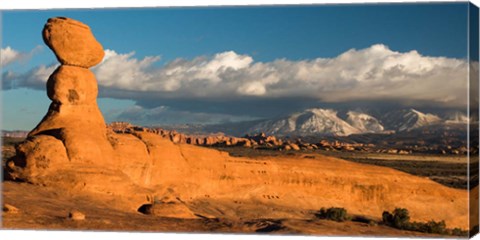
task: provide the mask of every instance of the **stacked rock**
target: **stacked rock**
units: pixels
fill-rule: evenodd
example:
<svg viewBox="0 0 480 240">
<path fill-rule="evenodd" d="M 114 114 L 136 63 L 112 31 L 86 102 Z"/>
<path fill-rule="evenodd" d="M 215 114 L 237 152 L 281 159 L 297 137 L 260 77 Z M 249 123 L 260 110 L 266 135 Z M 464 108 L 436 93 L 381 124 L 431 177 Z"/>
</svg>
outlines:
<svg viewBox="0 0 480 240">
<path fill-rule="evenodd" d="M 96 165 L 104 165 L 111 164 L 113 160 L 113 149 L 107 138 L 107 131 L 104 119 L 97 105 L 96 99 L 98 94 L 98 88 L 96 78 L 89 68 L 101 62 L 104 56 L 103 47 L 96 40 L 88 26 L 72 19 L 61 17 L 49 19 L 43 30 L 43 38 L 45 42 L 54 53 L 61 64 L 47 80 L 47 95 L 52 101 L 47 113 L 40 123 L 29 133 L 27 141 L 17 147 L 17 160 L 11 161 L 8 167 L 12 169 L 13 176 L 34 182 L 41 176 L 62 168 L 63 163 L 69 165 L 77 163 L 87 167 L 89 162 Z"/>
<path fill-rule="evenodd" d="M 49 19 L 43 30 L 43 40 L 54 53 L 61 64 L 50 76 L 46 85 L 48 98 L 52 101 L 47 113 L 37 126 L 30 132 L 27 139 L 16 147 L 16 155 L 7 161 L 5 171 L 5 179 L 21 181 L 67 190 L 73 194 L 79 193 L 94 194 L 93 198 L 101 198 L 114 204 L 134 210 L 149 201 L 153 191 L 150 187 L 160 184 L 171 175 L 175 175 L 180 171 L 186 171 L 185 163 L 178 149 L 163 151 L 175 146 L 170 141 L 164 140 L 156 134 L 144 132 L 132 134 L 116 134 L 107 128 L 103 117 L 97 105 L 98 86 L 94 74 L 89 69 L 102 61 L 104 54 L 103 48 L 95 38 L 87 25 L 69 18 L 58 17 Z"/>
<path fill-rule="evenodd" d="M 97 82 L 94 75 L 88 68 L 92 67 L 101 62 L 104 56 L 103 48 L 93 35 L 89 27 L 81 22 L 72 19 L 61 17 L 49 19 L 43 30 L 43 37 L 44 41 L 54 53 L 61 64 L 49 78 L 47 82 L 47 95 L 52 101 L 49 110 L 46 115 L 36 128 L 30 132 L 29 137 L 43 134 L 52 135 L 64 142 L 70 162 L 85 162 L 98 160 L 104 156 L 112 156 L 113 149 L 107 140 L 105 121 L 97 105 L 96 99 L 98 94 Z"/>
</svg>

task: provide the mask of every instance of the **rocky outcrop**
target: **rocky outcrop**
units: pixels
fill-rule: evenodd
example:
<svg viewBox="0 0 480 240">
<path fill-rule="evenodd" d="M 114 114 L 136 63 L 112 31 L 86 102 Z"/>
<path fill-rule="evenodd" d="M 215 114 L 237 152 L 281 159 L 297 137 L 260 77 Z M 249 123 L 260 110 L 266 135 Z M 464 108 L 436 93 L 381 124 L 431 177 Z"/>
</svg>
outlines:
<svg viewBox="0 0 480 240">
<path fill-rule="evenodd" d="M 88 192 L 99 192 L 122 195 L 124 191 L 132 191 L 141 195 L 133 194 L 127 197 L 142 202 L 150 192 L 133 183 L 126 173 L 122 173 L 117 156 L 124 153 L 117 153 L 112 142 L 111 132 L 107 132 L 106 124 L 97 104 L 98 86 L 95 76 L 88 68 L 97 64 L 102 60 L 104 53 L 102 46 L 95 39 L 88 26 L 80 22 L 67 18 L 60 17 L 49 19 L 43 30 L 43 37 L 45 42 L 52 50 L 61 64 L 52 74 L 46 83 L 47 95 L 52 101 L 47 113 L 37 126 L 29 133 L 25 142 L 17 146 L 15 157 L 7 162 L 7 178 L 24 181 L 36 184 L 49 185 L 72 190 L 84 189 Z M 136 138 L 137 142 L 145 148 L 145 144 Z M 135 155 L 141 156 L 141 150 L 136 150 Z M 115 186 L 104 185 L 115 181 Z"/>
<path fill-rule="evenodd" d="M 113 122 L 107 126 L 113 131 L 119 133 L 132 133 L 136 131 L 155 133 L 176 143 L 183 143 L 202 146 L 225 147 L 233 147 L 240 146 L 248 148 L 256 148 L 285 151 L 296 151 L 305 150 L 309 151 L 318 149 L 328 151 L 370 152 L 375 153 L 384 153 L 404 155 L 415 153 L 435 153 L 457 155 L 466 155 L 469 150 L 472 155 L 477 151 L 473 146 L 470 150 L 463 146 L 455 148 L 447 145 L 444 150 L 439 146 L 420 146 L 414 145 L 412 146 L 406 145 L 399 149 L 393 148 L 384 144 L 377 145 L 369 143 L 352 142 L 350 139 L 348 142 L 335 140 L 329 141 L 324 139 L 317 142 L 306 142 L 299 138 L 295 140 L 288 139 L 284 140 L 261 132 L 255 135 L 247 135 L 240 137 L 227 136 L 221 133 L 206 135 L 188 135 L 172 130 L 167 130 L 159 128 L 152 128 L 136 126 L 125 122 Z"/>
<path fill-rule="evenodd" d="M 137 126 L 124 122 L 112 122 L 106 127 L 117 133 L 123 133 L 146 132 L 157 134 L 166 139 L 168 139 L 175 143 L 182 143 L 194 145 L 207 146 L 226 147 L 241 146 L 249 148 L 254 147 L 259 147 L 277 149 L 284 149 L 284 146 L 291 144 L 290 142 L 286 142 L 273 136 L 268 136 L 264 133 L 260 133 L 256 135 L 246 135 L 243 137 L 225 136 L 223 133 L 206 135 L 189 135 L 178 132 L 174 130 L 167 130 L 159 128 L 150 128 Z M 307 147 L 303 148 L 307 150 Z"/>
<path fill-rule="evenodd" d="M 105 156 L 113 156 L 113 149 L 107 138 L 107 131 L 104 119 L 97 105 L 96 99 L 98 94 L 97 82 L 94 75 L 88 68 L 100 62 L 103 57 L 103 48 L 95 39 L 88 26 L 74 20 L 65 18 L 53 18 L 48 20 L 43 31 L 44 40 L 57 56 L 62 65 L 57 68 L 47 81 L 47 95 L 52 102 L 46 115 L 41 121 L 28 135 L 28 140 L 17 148 L 17 154 L 25 159 L 26 164 L 21 171 L 15 171 L 34 183 L 39 176 L 48 174 L 56 170 L 54 166 L 80 164 L 113 165 L 113 159 Z M 15 162 L 9 162 L 10 166 L 14 168 Z"/>
</svg>

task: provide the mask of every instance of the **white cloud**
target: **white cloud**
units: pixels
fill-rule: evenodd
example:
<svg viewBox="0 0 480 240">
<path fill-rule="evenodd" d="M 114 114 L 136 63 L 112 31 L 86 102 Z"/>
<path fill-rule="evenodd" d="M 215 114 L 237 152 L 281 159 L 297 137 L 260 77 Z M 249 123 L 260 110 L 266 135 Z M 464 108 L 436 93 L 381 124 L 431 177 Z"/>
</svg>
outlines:
<svg viewBox="0 0 480 240">
<path fill-rule="evenodd" d="M 22 55 L 21 53 L 15 50 L 8 46 L 5 48 L 1 48 L 0 51 L 0 66 L 2 66 L 2 67 L 12 63 L 12 62 L 16 61 L 20 59 Z"/>
<path fill-rule="evenodd" d="M 140 60 L 133 58 L 134 52 L 126 54 L 118 54 L 114 51 L 106 49 L 105 52 L 105 56 L 101 64 L 94 69 L 98 79 L 101 80 L 101 85 L 108 87 L 115 87 L 121 89 L 133 90 L 140 86 L 135 87 L 135 82 L 140 83 L 152 78 L 152 76 L 148 69 L 152 64 L 160 59 L 160 57 L 145 57 L 144 59 Z"/>
<path fill-rule="evenodd" d="M 331 102 L 366 100 L 382 100 L 429 101 L 441 104 L 461 106 L 466 104 L 468 63 L 464 60 L 441 57 L 424 56 L 416 51 L 404 52 L 393 51 L 384 45 L 379 44 L 363 49 L 351 49 L 333 58 L 318 58 L 309 60 L 295 61 L 284 59 L 277 59 L 270 62 L 255 62 L 251 56 L 239 54 L 231 51 L 216 54 L 210 57 L 202 56 L 191 59 L 176 59 L 158 67 L 159 56 L 151 56 L 140 59 L 134 57 L 134 52 L 123 54 L 110 50 L 105 50 L 106 56 L 102 63 L 92 69 L 95 73 L 100 86 L 106 89 L 122 90 L 133 94 L 127 95 L 135 100 L 142 99 L 142 92 L 154 93 L 159 98 L 270 98 L 299 97 Z M 48 74 L 42 74 L 54 69 L 41 67 L 28 73 L 29 77 L 21 78 L 32 80 L 36 76 L 45 81 Z"/>
<path fill-rule="evenodd" d="M 32 51 L 28 52 L 20 52 L 14 49 L 9 46 L 5 47 L 7 48 L 1 48 L 0 51 L 0 67 L 4 67 L 15 62 L 24 61 L 32 57 L 31 56 L 43 48 L 40 46 L 35 47 Z"/>
</svg>

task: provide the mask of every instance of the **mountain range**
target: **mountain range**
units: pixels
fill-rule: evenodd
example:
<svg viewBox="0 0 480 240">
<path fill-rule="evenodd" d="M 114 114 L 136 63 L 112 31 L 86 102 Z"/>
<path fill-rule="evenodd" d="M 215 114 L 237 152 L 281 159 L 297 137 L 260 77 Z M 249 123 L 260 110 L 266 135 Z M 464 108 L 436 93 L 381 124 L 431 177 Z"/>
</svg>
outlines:
<svg viewBox="0 0 480 240">
<path fill-rule="evenodd" d="M 464 124 L 468 124 L 468 118 L 464 113 L 457 112 L 445 114 L 443 118 L 434 114 L 421 112 L 412 108 L 390 111 L 380 115 L 374 116 L 366 112 L 355 110 L 346 111 L 346 114 L 341 114 L 337 111 L 332 109 L 312 108 L 280 118 L 268 120 L 258 123 L 246 131 L 249 133 L 254 133 L 263 132 L 269 135 L 284 136 L 330 135 L 335 136 L 348 136 L 354 134 L 377 133 L 384 134 L 404 132 L 425 127 L 437 125 Z"/>
<path fill-rule="evenodd" d="M 160 125 L 156 127 L 172 130 L 176 130 L 183 133 L 196 135 L 216 133 L 223 133 L 227 135 L 240 137 L 247 134 L 252 135 L 264 132 L 268 135 L 273 135 L 281 137 L 301 137 L 310 136 L 315 137 L 328 136 L 339 137 L 369 135 L 405 135 L 420 134 L 424 130 L 441 134 L 445 132 L 457 131 L 460 133 L 466 133 L 468 122 L 478 122 L 478 117 L 473 117 L 469 119 L 466 113 L 458 110 L 444 110 L 428 112 L 424 112 L 411 108 L 404 108 L 388 110 L 368 109 L 343 109 L 321 108 L 310 108 L 287 115 L 266 119 L 238 122 L 232 122 L 209 125 L 193 124 L 171 125 Z"/>
</svg>

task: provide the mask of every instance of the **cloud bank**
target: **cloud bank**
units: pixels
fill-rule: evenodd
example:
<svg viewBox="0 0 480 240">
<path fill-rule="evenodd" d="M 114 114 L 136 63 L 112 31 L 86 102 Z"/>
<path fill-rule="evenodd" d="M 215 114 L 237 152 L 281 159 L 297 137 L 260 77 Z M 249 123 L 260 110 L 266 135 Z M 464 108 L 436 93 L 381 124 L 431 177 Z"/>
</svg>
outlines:
<svg viewBox="0 0 480 240">
<path fill-rule="evenodd" d="M 239 99 L 259 99 L 306 98 L 326 102 L 340 102 L 366 100 L 422 101 L 451 106 L 464 106 L 467 100 L 468 64 L 466 60 L 441 57 L 424 56 L 416 51 L 402 52 L 393 51 L 384 45 L 378 44 L 364 49 L 351 49 L 333 58 L 320 58 L 297 61 L 278 59 L 268 62 L 257 62 L 251 56 L 230 51 L 219 53 L 212 56 L 202 56 L 191 59 L 177 59 L 160 66 L 160 56 L 153 56 L 137 59 L 134 52 L 124 54 L 109 50 L 105 50 L 106 55 L 102 63 L 92 69 L 95 73 L 103 94 L 120 98 L 124 97 L 140 101 L 146 96 L 152 99 L 224 99 L 225 101 Z M 38 67 L 24 74 L 4 73 L 4 86 L 40 88 L 56 65 Z M 8 51 L 13 51 L 8 58 L 13 59 L 15 55 L 13 50 Z M 115 95 L 115 90 L 124 93 Z"/>
<path fill-rule="evenodd" d="M 60 64 L 52 64 L 48 66 L 41 65 L 25 73 L 17 73 L 13 71 L 6 71 L 2 73 L 2 86 L 3 90 L 6 90 L 20 88 L 30 88 L 34 89 L 45 90 L 46 86 L 46 82 L 48 78 L 59 65 Z"/>
</svg>

